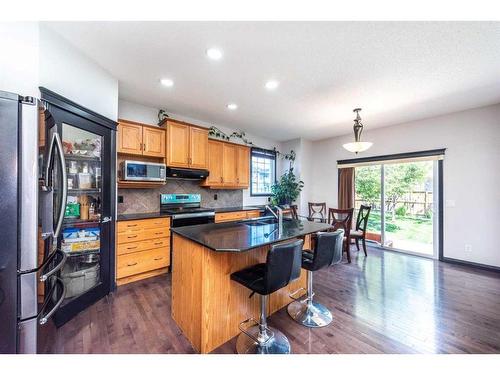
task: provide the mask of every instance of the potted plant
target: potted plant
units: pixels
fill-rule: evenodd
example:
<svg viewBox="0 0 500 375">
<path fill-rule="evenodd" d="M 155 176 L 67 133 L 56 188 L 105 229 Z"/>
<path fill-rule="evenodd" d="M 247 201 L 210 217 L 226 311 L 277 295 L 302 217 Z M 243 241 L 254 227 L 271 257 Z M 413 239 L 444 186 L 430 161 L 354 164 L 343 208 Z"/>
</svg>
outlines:
<svg viewBox="0 0 500 375">
<path fill-rule="evenodd" d="M 290 168 L 286 173 L 282 175 L 279 181 L 274 184 L 271 188 L 272 196 L 272 200 L 273 204 L 283 206 L 288 206 L 294 202 L 299 196 L 302 189 L 304 185 L 303 181 L 298 180 L 293 172 L 293 168 Z"/>
</svg>

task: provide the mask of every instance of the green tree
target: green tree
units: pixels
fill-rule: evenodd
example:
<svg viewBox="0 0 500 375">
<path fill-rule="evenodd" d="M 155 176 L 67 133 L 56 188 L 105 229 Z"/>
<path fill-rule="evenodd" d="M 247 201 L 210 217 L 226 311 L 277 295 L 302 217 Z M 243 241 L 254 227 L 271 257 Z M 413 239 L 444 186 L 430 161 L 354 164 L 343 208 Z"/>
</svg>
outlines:
<svg viewBox="0 0 500 375">
<path fill-rule="evenodd" d="M 356 195 L 358 199 L 362 199 L 364 202 L 369 204 L 373 206 L 377 206 L 380 202 L 381 191 L 380 176 L 381 170 L 380 166 L 368 166 L 356 168 L 355 173 L 355 185 Z"/>
<path fill-rule="evenodd" d="M 386 210 L 387 212 L 391 212 L 393 220 L 395 219 L 396 205 L 399 199 L 405 194 L 413 190 L 423 183 L 424 183 L 428 172 L 428 163 L 400 163 L 398 164 L 389 164 L 385 166 L 384 171 L 385 183 L 384 187 Z"/>
</svg>

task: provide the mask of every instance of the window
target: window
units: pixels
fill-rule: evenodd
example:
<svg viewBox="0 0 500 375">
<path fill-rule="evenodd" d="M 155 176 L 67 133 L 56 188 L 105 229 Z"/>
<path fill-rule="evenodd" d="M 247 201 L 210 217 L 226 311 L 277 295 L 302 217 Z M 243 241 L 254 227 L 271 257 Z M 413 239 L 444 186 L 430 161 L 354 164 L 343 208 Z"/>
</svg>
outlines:
<svg viewBox="0 0 500 375">
<path fill-rule="evenodd" d="M 250 190 L 251 196 L 267 196 L 271 195 L 271 186 L 275 183 L 276 171 L 276 151 L 268 150 L 257 148 L 252 148 L 251 153 L 251 179 Z"/>
</svg>

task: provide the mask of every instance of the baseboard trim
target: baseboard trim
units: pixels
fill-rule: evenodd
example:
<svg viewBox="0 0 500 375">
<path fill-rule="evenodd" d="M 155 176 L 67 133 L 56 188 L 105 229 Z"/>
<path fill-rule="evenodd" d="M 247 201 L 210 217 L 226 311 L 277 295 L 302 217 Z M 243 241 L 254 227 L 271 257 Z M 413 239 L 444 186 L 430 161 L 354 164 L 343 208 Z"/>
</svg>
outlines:
<svg viewBox="0 0 500 375">
<path fill-rule="evenodd" d="M 450 263 L 460 265 L 467 266 L 479 269 L 491 271 L 495 272 L 500 273 L 500 267 L 478 263 L 462 260 L 456 259 L 454 258 L 442 257 L 441 261 L 448 263 Z"/>
</svg>

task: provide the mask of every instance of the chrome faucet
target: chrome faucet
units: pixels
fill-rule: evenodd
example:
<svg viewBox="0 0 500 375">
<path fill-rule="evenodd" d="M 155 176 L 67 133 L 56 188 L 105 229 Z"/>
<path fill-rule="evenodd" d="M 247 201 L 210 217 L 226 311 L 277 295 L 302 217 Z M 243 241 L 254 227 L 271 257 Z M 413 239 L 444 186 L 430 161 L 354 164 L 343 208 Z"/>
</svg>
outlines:
<svg viewBox="0 0 500 375">
<path fill-rule="evenodd" d="M 271 206 L 267 205 L 266 204 L 265 208 L 270 211 L 275 218 L 278 219 L 278 224 L 279 232 L 280 236 L 281 236 L 283 224 L 283 212 L 282 208 L 276 205 L 274 207 L 278 212 L 278 214 L 276 214 Z"/>
</svg>

